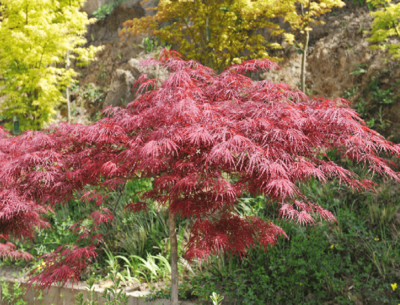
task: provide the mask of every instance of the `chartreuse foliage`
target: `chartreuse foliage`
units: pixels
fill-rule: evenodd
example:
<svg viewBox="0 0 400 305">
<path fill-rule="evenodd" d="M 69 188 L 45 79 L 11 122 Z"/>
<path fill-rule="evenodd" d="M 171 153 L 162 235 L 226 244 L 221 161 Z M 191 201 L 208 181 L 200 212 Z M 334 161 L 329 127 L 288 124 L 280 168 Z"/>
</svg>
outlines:
<svg viewBox="0 0 400 305">
<path fill-rule="evenodd" d="M 285 31 L 270 20 L 276 17 L 283 17 L 285 22 L 289 23 L 293 29 L 302 32 L 311 30 L 310 24 L 333 8 L 343 6 L 344 2 L 340 0 L 319 0 L 315 1 L 307 0 L 241 0 L 237 1 L 229 0 L 218 1 L 208 0 L 186 0 L 180 1 L 160 0 L 156 15 L 128 21 L 124 24 L 126 28 L 121 31 L 120 35 L 129 32 L 135 35 L 141 32 L 147 32 L 174 46 L 187 59 L 194 59 L 218 71 L 222 71 L 226 66 L 251 58 L 257 59 L 268 58 L 278 60 L 269 55 L 269 51 L 281 48 L 280 44 L 268 42 L 263 35 L 255 32 L 259 29 L 265 29 L 270 32 L 270 36 L 283 35 L 288 43 L 294 43 L 294 35 Z M 297 10 L 301 4 L 304 10 Z M 299 43 L 301 50 L 304 44 Z"/>
<path fill-rule="evenodd" d="M 155 15 L 131 20 L 124 23 L 125 27 L 119 35 L 129 32 L 135 35 L 142 32 L 149 32 L 151 36 L 155 36 L 172 45 L 187 59 L 194 59 L 218 71 L 234 63 L 239 63 L 246 59 L 253 58 L 268 58 L 273 59 L 268 52 L 281 46 L 277 43 L 268 42 L 261 34 L 255 32 L 259 29 L 268 29 L 272 36 L 282 34 L 289 40 L 293 41 L 293 35 L 287 34 L 275 23 L 270 20 L 275 17 L 284 17 L 286 22 L 297 16 L 295 5 L 296 1 L 290 0 L 241 0 L 237 1 L 229 0 L 218 1 L 212 0 L 185 0 L 181 1 L 161 0 L 158 5 L 157 13 Z"/>
<path fill-rule="evenodd" d="M 380 8 L 378 10 L 370 13 L 373 18 L 374 18 L 370 32 L 371 37 L 367 40 L 374 44 L 370 47 L 373 49 L 378 49 L 386 51 L 392 55 L 393 59 L 400 59 L 400 44 L 388 40 L 395 38 L 396 40 L 400 39 L 400 30 L 399 26 L 400 16 L 400 3 L 394 3 L 390 0 L 369 0 L 372 6 Z"/>
<path fill-rule="evenodd" d="M 301 7 L 297 14 L 291 18 L 286 20 L 291 24 L 292 28 L 298 30 L 302 33 L 313 30 L 310 25 L 314 23 L 317 24 L 325 23 L 317 19 L 329 12 L 336 7 L 342 7 L 346 4 L 340 0 L 319 0 L 315 1 L 309 0 L 296 0 L 297 4 Z"/>
<path fill-rule="evenodd" d="M 380 154 L 399 156 L 400 148 L 367 127 L 345 99 L 310 98 L 303 93 L 284 84 L 275 84 L 268 81 L 255 82 L 243 75 L 260 69 L 277 68 L 276 64 L 268 60 L 252 60 L 230 67 L 220 74 L 194 61 L 183 61 L 175 51 L 162 50 L 160 58 L 142 62 L 143 66 L 161 65 L 170 72 L 169 78 L 161 84 L 145 75 L 138 80 L 137 90 L 140 95 L 124 109 L 111 107 L 104 110 L 104 118 L 90 126 L 62 124 L 51 130 L 28 132 L 14 138 L 1 130 L 0 143 L 0 237 L 4 242 L 0 244 L 0 255 L 17 257 L 21 256 L 9 241 L 10 237 L 17 238 L 35 238 L 32 234 L 34 226 L 47 226 L 39 214 L 58 202 L 67 204 L 76 192 L 82 192 L 82 199 L 95 205 L 97 209 L 88 216 L 92 224 L 76 223 L 75 232 L 90 245 L 83 246 L 61 247 L 44 256 L 45 264 L 40 273 L 31 279 L 48 288 L 51 283 L 76 281 L 96 256 L 96 243 L 106 234 L 99 235 L 99 226 L 113 222 L 116 205 L 108 203 L 107 198 L 111 191 L 122 192 L 127 181 L 145 178 L 154 178 L 152 188 L 143 191 L 138 198 L 126 206 L 126 211 L 137 212 L 147 209 L 150 200 L 169 209 L 169 225 L 174 215 L 194 220 L 185 255 L 187 260 L 208 260 L 212 255 L 225 253 L 242 257 L 259 247 L 266 251 L 278 243 L 280 236 L 288 237 L 283 228 L 287 220 L 300 224 L 315 224 L 317 219 L 331 221 L 336 220 L 331 211 L 322 207 L 303 192 L 298 185 L 314 179 L 322 184 L 334 180 L 356 191 L 370 189 L 374 183 L 331 160 L 327 152 L 335 148 L 340 156 L 365 165 L 374 173 L 399 181 L 399 175 Z M 282 221 L 278 223 L 249 214 L 240 214 L 237 209 L 240 200 L 245 194 L 262 195 L 275 202 Z"/>
<path fill-rule="evenodd" d="M 13 118 L 14 114 L 18 116 L 22 130 L 42 128 L 45 122 L 50 122 L 55 112 L 54 107 L 65 101 L 61 91 L 72 82 L 76 73 L 71 69 L 65 69 L 59 65 L 65 61 L 67 52 L 71 53 L 70 58 L 85 63 L 93 59 L 98 48 L 94 47 L 85 48 L 81 47 L 86 41 L 83 37 L 87 25 L 91 23 L 96 19 L 88 20 L 86 13 L 79 11 L 85 0 L 3 0 L 0 5 L 0 96 L 6 95 L 6 101 L 0 105 L 3 116 Z"/>
</svg>

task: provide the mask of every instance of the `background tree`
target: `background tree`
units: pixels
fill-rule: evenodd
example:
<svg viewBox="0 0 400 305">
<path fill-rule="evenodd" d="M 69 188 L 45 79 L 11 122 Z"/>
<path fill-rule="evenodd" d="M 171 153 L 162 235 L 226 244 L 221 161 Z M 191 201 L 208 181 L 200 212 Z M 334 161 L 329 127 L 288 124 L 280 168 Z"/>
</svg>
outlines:
<svg viewBox="0 0 400 305">
<path fill-rule="evenodd" d="M 55 282 L 76 281 L 96 254 L 94 241 L 99 239 L 96 229 L 100 223 L 109 223 L 114 218 L 105 199 L 109 191 L 121 188 L 127 180 L 154 177 L 153 189 L 142 193 L 142 198 L 158 202 L 169 209 L 172 276 L 172 304 L 178 304 L 178 285 L 175 216 L 194 219 L 185 258 L 203 260 L 213 255 L 225 252 L 243 257 L 250 248 L 261 246 L 266 250 L 277 242 L 279 235 L 287 236 L 283 230 L 271 222 L 252 217 L 240 217 L 235 208 L 239 198 L 246 194 L 262 194 L 280 204 L 279 216 L 304 225 L 315 223 L 315 218 L 336 221 L 331 212 L 312 202 L 300 192 L 299 184 L 315 178 L 322 183 L 336 179 L 356 191 L 371 189 L 373 182 L 362 180 L 353 172 L 345 169 L 330 160 L 326 152 L 335 148 L 342 157 L 368 166 L 372 172 L 399 181 L 399 175 L 390 167 L 392 163 L 384 159 L 382 154 L 399 156 L 400 148 L 367 127 L 356 112 L 349 107 L 346 100 L 311 99 L 301 92 L 283 84 L 275 84 L 268 81 L 255 82 L 243 75 L 260 69 L 277 68 L 276 64 L 268 60 L 251 60 L 231 67 L 218 75 L 213 70 L 194 61 L 183 61 L 175 51 L 162 50 L 160 59 L 143 61 L 142 66 L 161 65 L 169 70 L 170 77 L 159 86 L 156 80 L 143 75 L 138 81 L 138 91 L 141 95 L 124 109 L 118 107 L 104 109 L 104 118 L 90 126 L 62 124 L 54 129 L 36 132 L 29 131 L 17 137 L 11 137 L 1 129 L 0 150 L 0 237 L 4 242 L 0 247 L 1 256 L 22 256 L 10 242 L 10 238 L 33 238 L 33 227 L 47 225 L 38 215 L 59 202 L 68 203 L 75 191 L 82 191 L 88 184 L 94 188 L 82 196 L 83 201 L 94 200 L 99 209 L 89 216 L 94 224 L 89 228 L 77 223 L 76 231 L 93 244 L 85 247 L 62 247 L 55 252 L 45 255 L 46 266 L 30 281 L 37 282 L 44 288 Z M 144 200 L 128 204 L 126 209 L 136 212 L 148 208 Z"/>
<path fill-rule="evenodd" d="M 288 20 L 293 30 L 298 32 L 304 35 L 304 39 L 302 43 L 298 44 L 298 46 L 301 50 L 302 57 L 301 66 L 301 80 L 300 87 L 301 91 L 305 92 L 305 83 L 306 61 L 307 51 L 309 40 L 309 32 L 313 29 L 309 26 L 313 23 L 319 24 L 323 24 L 323 21 L 317 21 L 321 16 L 329 12 L 335 7 L 342 7 L 346 4 L 340 0 L 319 0 L 315 1 L 309 0 L 299 0 L 295 2 L 300 6 L 299 12 L 293 17 Z"/>
<path fill-rule="evenodd" d="M 286 33 L 275 23 L 270 20 L 276 17 L 282 17 L 289 20 L 297 15 L 293 0 L 259 0 L 255 1 L 243 0 L 225 0 L 221 1 L 207 0 L 189 0 L 179 1 L 161 0 L 158 5 L 157 12 L 154 16 L 150 16 L 125 22 L 125 28 L 119 33 L 122 35 L 127 32 L 135 35 L 142 32 L 146 32 L 170 44 L 187 59 L 193 59 L 220 72 L 227 66 L 251 58 L 269 58 L 275 60 L 279 59 L 268 54 L 270 50 L 281 48 L 280 44 L 268 42 L 261 34 L 257 33 L 257 29 L 269 29 L 271 37 L 282 34 L 291 41 L 292 35 Z"/>
<path fill-rule="evenodd" d="M 0 25 L 0 78 L 0 95 L 6 95 L 6 100 L 0 107 L 2 114 L 10 119 L 17 115 L 20 120 L 21 130 L 42 128 L 44 123 L 50 121 L 55 113 L 54 107 L 65 101 L 61 91 L 72 82 L 76 73 L 71 69 L 67 69 L 57 64 L 65 61 L 65 56 L 69 50 L 70 58 L 85 63 L 93 59 L 99 48 L 93 47 L 86 48 L 80 47 L 87 41 L 82 37 L 86 31 L 86 26 L 96 19 L 88 19 L 86 13 L 79 11 L 85 0 L 3 0 L 0 5 L 1 20 Z"/>
<path fill-rule="evenodd" d="M 388 1 L 378 0 L 370 0 L 369 3 L 374 7 L 378 7 L 378 10 L 370 13 L 374 19 L 371 28 L 370 32 L 371 36 L 368 40 L 372 43 L 371 49 L 379 49 L 384 51 L 388 51 L 389 54 L 391 54 L 393 59 L 400 59 L 400 44 L 393 41 L 388 42 L 390 39 L 394 39 L 398 41 L 400 38 L 400 30 L 399 26 L 400 14 L 400 3 L 393 3 L 389 0 Z"/>
</svg>

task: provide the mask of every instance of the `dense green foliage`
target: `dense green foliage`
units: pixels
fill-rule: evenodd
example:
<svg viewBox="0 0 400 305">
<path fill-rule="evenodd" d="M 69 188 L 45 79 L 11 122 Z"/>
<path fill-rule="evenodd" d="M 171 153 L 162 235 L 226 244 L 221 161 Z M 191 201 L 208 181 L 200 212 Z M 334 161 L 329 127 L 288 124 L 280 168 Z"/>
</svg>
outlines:
<svg viewBox="0 0 400 305">
<path fill-rule="evenodd" d="M 27 289 L 20 284 L 22 283 L 16 282 L 12 285 L 11 284 L 0 277 L 0 302 L 1 300 L 3 305 L 26 305 L 29 303 L 27 302 L 22 300 L 22 296 L 25 294 L 26 290 Z"/>
<path fill-rule="evenodd" d="M 214 291 L 226 294 L 231 300 L 236 300 L 236 304 L 321 304 L 325 302 L 335 300 L 335 304 L 354 304 L 355 299 L 367 304 L 399 304 L 400 294 L 397 289 L 393 289 L 391 285 L 400 281 L 400 235 L 397 228 L 400 223 L 400 201 L 397 197 L 399 190 L 396 185 L 381 182 L 376 194 L 368 193 L 356 194 L 338 189 L 338 183 L 321 185 L 316 181 L 312 181 L 302 187 L 305 194 L 335 214 L 339 224 L 318 223 L 315 227 L 304 228 L 292 223 L 286 224 L 275 217 L 274 222 L 283 227 L 290 237 L 290 241 L 281 238 L 278 244 L 265 253 L 260 250 L 254 250 L 242 261 L 237 258 L 221 257 L 216 258 L 205 268 L 206 272 L 199 274 L 192 279 L 193 285 L 187 292 L 204 298 Z M 267 205 L 268 201 L 262 197 L 244 199 L 241 213 L 255 213 L 260 217 L 271 219 L 275 213 L 276 204 Z M 365 175 L 365 171 L 358 167 L 348 164 L 355 172 Z"/>
<path fill-rule="evenodd" d="M 98 20 L 103 20 L 109 15 L 110 15 L 115 8 L 116 7 L 121 3 L 126 1 L 128 0 L 110 0 L 109 2 L 100 6 L 99 7 L 96 11 L 93 12 L 93 16 Z"/>
</svg>

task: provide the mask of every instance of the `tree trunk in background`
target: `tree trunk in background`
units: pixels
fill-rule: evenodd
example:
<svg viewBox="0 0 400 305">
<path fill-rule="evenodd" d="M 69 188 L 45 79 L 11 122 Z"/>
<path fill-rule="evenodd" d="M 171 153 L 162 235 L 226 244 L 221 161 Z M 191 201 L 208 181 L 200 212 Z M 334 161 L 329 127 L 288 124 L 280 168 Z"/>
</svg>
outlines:
<svg viewBox="0 0 400 305">
<path fill-rule="evenodd" d="M 71 115 L 70 102 L 69 87 L 67 87 L 66 90 L 67 107 L 67 113 L 68 123 L 71 123 Z M 67 70 L 69 66 L 69 53 L 67 50 L 66 65 Z"/>
<path fill-rule="evenodd" d="M 178 249 L 177 241 L 176 224 L 176 217 L 173 213 L 169 212 L 169 235 L 170 239 L 171 259 L 171 305 L 178 305 Z"/>
<path fill-rule="evenodd" d="M 305 94 L 305 75 L 306 57 L 308 44 L 309 38 L 309 32 L 307 31 L 305 32 L 306 36 L 303 49 L 302 51 L 302 55 L 301 74 L 301 92 L 302 90 Z"/>
<path fill-rule="evenodd" d="M 305 93 L 305 71 L 306 61 L 307 51 L 309 40 L 309 31 L 305 30 L 305 39 L 303 48 L 302 53 L 301 72 L 301 91 Z M 304 17 L 303 5 L 302 3 L 301 6 L 301 13 Z"/>
<path fill-rule="evenodd" d="M 69 88 L 68 86 L 66 89 L 67 108 L 68 114 L 68 123 L 71 123 L 71 118 L 70 103 Z"/>
</svg>

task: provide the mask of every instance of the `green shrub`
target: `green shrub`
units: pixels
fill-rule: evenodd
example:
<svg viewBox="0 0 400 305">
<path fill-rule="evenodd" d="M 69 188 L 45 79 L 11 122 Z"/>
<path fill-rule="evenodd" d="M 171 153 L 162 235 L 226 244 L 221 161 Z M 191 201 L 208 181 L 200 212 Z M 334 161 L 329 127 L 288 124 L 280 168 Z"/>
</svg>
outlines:
<svg viewBox="0 0 400 305">
<path fill-rule="evenodd" d="M 97 10 L 93 12 L 93 16 L 100 21 L 105 19 L 107 16 L 111 14 L 115 7 L 116 7 L 121 3 L 126 1 L 128 0 L 112 0 L 111 2 L 101 5 Z"/>
</svg>

